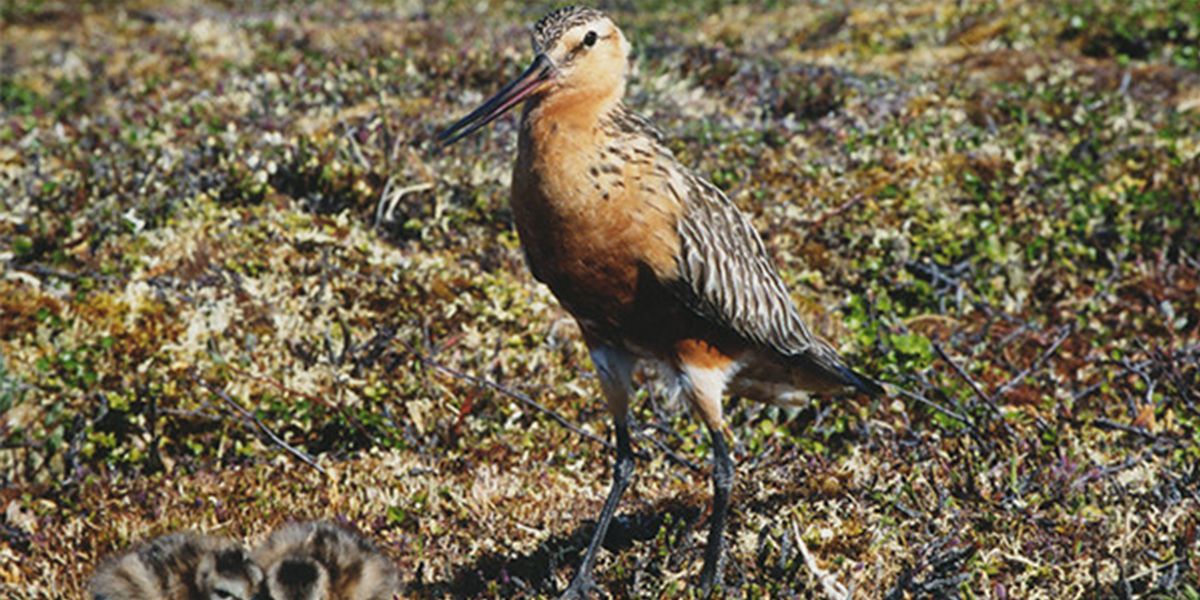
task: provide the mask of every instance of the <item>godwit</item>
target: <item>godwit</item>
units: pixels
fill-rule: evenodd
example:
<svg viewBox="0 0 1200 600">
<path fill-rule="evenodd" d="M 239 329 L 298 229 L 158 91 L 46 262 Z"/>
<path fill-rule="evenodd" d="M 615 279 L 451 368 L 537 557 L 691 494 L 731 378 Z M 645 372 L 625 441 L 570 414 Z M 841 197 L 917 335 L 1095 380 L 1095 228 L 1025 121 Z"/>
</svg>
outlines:
<svg viewBox="0 0 1200 600">
<path fill-rule="evenodd" d="M 810 331 L 795 308 L 770 256 L 750 222 L 720 190 L 682 165 L 663 144 L 662 133 L 623 105 L 630 45 L 613 21 L 600 11 L 583 7 L 566 7 L 547 14 L 532 30 L 535 61 L 522 75 L 439 136 L 447 145 L 482 127 L 524 100 L 512 185 L 512 202 L 516 225 L 533 275 L 549 287 L 580 325 L 614 421 L 617 453 L 612 485 L 590 545 L 565 597 L 585 597 L 595 587 L 592 571 L 607 528 L 634 470 L 627 417 L 634 363 L 645 358 L 656 362 L 677 384 L 712 436 L 714 490 L 710 530 L 700 582 L 706 590 L 722 583 L 724 529 L 735 470 L 729 452 L 721 401 L 726 392 L 786 406 L 803 400 L 807 392 L 827 393 L 855 389 L 874 395 L 882 391 L 876 383 L 852 371 L 834 349 Z"/>
<path fill-rule="evenodd" d="M 265 589 L 270 600 L 390 600 L 399 592 L 398 576 L 394 563 L 380 552 L 370 541 L 347 529 L 327 522 L 315 521 L 287 525 L 273 532 L 254 552 L 254 559 L 265 571 Z"/>
<path fill-rule="evenodd" d="M 178 532 L 145 542 L 126 554 L 111 560 L 101 566 L 91 580 L 92 597 L 98 600 L 250 600 L 256 597 L 263 573 L 250 559 L 242 546 L 231 540 L 190 532 Z"/>
</svg>

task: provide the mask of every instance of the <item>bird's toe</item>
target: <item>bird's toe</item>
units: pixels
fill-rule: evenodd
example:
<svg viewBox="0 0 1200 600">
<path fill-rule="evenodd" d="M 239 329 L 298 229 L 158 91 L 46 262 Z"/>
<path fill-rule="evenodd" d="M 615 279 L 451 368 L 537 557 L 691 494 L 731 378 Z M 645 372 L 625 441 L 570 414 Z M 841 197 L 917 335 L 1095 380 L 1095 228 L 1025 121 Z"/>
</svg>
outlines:
<svg viewBox="0 0 1200 600">
<path fill-rule="evenodd" d="M 600 588 L 590 576 L 576 576 L 558 600 L 586 600 L 591 597 L 593 592 L 597 593 L 601 592 Z"/>
</svg>

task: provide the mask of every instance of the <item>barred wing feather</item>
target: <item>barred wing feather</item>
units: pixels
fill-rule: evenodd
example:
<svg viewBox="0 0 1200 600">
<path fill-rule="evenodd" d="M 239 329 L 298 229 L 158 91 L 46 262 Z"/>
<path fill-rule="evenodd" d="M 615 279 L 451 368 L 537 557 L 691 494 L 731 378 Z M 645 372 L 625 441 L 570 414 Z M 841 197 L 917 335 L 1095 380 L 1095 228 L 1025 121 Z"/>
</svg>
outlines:
<svg viewBox="0 0 1200 600">
<path fill-rule="evenodd" d="M 772 350 L 786 362 L 800 363 L 818 370 L 828 377 L 871 394 L 879 394 L 878 386 L 849 369 L 834 349 L 811 333 L 792 302 L 787 290 L 757 232 L 749 221 L 721 191 L 701 178 L 689 173 L 684 198 L 684 211 L 676 226 L 681 239 L 681 252 L 678 262 L 680 279 L 674 287 L 677 293 L 693 310 L 759 346 Z"/>
<path fill-rule="evenodd" d="M 854 387 L 876 397 L 885 393 L 879 385 L 848 368 L 836 351 L 809 330 L 792 302 L 785 286 L 753 225 L 720 190 L 681 165 L 664 145 L 662 133 L 647 119 L 622 107 L 611 116 L 611 125 L 637 142 L 633 146 L 650 147 L 642 153 L 658 163 L 651 173 L 660 178 L 661 189 L 669 192 L 682 208 L 676 227 L 681 246 L 677 259 L 678 277 L 664 283 L 695 312 L 776 356 L 781 363 L 800 366 L 823 379 Z"/>
</svg>

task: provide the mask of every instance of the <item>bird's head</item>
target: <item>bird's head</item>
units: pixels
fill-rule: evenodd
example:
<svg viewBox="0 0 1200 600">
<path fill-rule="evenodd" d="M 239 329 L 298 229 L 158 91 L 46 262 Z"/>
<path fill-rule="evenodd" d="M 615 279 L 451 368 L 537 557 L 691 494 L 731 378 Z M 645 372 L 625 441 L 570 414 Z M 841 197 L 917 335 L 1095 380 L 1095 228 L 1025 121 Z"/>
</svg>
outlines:
<svg viewBox="0 0 1200 600">
<path fill-rule="evenodd" d="M 451 126 L 438 137 L 448 145 L 486 125 L 524 100 L 550 98 L 559 101 L 578 103 L 602 103 L 619 101 L 624 94 L 625 82 L 630 45 L 613 21 L 601 11 L 585 7 L 572 6 L 558 9 L 546 15 L 533 28 L 532 37 L 535 59 L 522 75 L 507 85 L 468 115 Z"/>
<path fill-rule="evenodd" d="M 298 555 L 287 558 L 274 565 L 268 570 L 265 586 L 272 600 L 320 600 L 331 597 L 331 583 L 329 573 L 321 563 L 311 557 Z"/>
<path fill-rule="evenodd" d="M 219 540 L 211 551 L 203 555 L 197 569 L 195 585 L 206 600 L 250 600 L 256 596 L 263 575 L 261 569 L 255 565 L 240 545 L 228 540 Z"/>
</svg>

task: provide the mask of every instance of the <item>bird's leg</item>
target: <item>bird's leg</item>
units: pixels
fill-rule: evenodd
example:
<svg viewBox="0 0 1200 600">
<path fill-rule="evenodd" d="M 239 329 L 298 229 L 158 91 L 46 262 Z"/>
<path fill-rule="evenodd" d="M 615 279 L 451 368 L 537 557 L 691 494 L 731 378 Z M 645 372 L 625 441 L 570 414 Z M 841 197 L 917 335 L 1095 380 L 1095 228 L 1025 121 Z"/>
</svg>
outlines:
<svg viewBox="0 0 1200 600">
<path fill-rule="evenodd" d="M 710 427 L 710 434 L 712 438 L 713 458 L 713 502 L 709 536 L 705 552 L 705 558 L 700 579 L 701 589 L 707 593 L 722 586 L 724 559 L 724 532 L 728 510 L 728 502 L 735 475 L 735 467 L 730 455 L 726 439 L 721 429 Z"/>
<path fill-rule="evenodd" d="M 613 417 L 616 440 L 616 460 L 613 466 L 613 482 L 592 538 L 579 569 L 562 598 L 587 598 L 590 591 L 596 588 L 592 575 L 597 556 L 621 497 L 632 480 L 635 464 L 630 442 L 628 423 L 628 411 L 632 374 L 635 358 L 627 352 L 608 346 L 589 343 L 590 353 L 597 370 L 610 413 Z"/>
<path fill-rule="evenodd" d="M 601 513 L 597 526 L 579 569 L 562 598 L 586 598 L 590 590 L 596 588 L 592 574 L 599 550 L 605 538 L 610 523 L 622 496 L 632 479 L 635 465 L 631 448 L 627 421 L 624 414 L 615 419 L 617 449 L 616 460 L 613 467 L 613 483 Z"/>
</svg>

